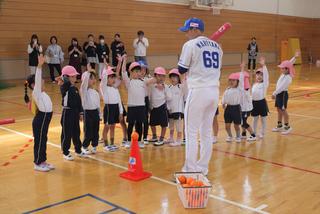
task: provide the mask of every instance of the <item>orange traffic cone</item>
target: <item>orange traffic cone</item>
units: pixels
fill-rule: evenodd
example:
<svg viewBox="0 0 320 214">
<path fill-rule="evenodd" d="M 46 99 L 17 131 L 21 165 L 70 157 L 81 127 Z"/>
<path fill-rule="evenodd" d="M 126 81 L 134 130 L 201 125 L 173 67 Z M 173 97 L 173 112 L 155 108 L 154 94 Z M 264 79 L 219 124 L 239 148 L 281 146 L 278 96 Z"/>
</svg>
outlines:
<svg viewBox="0 0 320 214">
<path fill-rule="evenodd" d="M 152 174 L 148 172 L 144 172 L 143 169 L 142 162 L 140 156 L 140 152 L 138 142 L 138 136 L 139 136 L 135 131 L 132 135 L 132 139 L 131 148 L 128 166 L 128 170 L 126 172 L 120 173 L 120 177 L 130 180 L 135 181 L 139 181 L 148 178 L 152 176 Z"/>
</svg>

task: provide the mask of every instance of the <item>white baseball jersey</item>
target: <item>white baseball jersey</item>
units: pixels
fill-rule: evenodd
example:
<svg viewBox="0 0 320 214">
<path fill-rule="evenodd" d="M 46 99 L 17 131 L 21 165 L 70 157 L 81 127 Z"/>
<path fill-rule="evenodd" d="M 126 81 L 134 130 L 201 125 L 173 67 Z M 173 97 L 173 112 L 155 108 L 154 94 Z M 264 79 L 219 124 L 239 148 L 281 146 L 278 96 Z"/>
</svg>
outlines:
<svg viewBox="0 0 320 214">
<path fill-rule="evenodd" d="M 218 43 L 209 39 L 209 38 L 202 36 L 197 37 L 197 38 L 190 40 L 184 44 L 178 64 L 180 73 L 181 72 L 181 68 L 188 72 L 187 84 L 189 89 L 196 88 L 200 88 L 214 86 L 219 86 L 220 70 L 221 69 L 223 52 Z"/>
</svg>

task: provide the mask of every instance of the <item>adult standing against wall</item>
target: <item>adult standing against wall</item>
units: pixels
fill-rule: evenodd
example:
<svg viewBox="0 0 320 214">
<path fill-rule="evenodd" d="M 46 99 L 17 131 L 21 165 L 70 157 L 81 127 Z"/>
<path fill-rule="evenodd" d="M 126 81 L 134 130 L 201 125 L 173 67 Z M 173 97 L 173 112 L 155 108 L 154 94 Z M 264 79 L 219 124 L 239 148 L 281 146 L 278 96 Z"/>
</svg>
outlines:
<svg viewBox="0 0 320 214">
<path fill-rule="evenodd" d="M 208 168 L 212 153 L 212 144 L 213 140 L 212 133 L 212 122 L 218 106 L 219 98 L 219 89 L 221 68 L 223 52 L 219 44 L 211 40 L 203 35 L 204 29 L 204 25 L 203 21 L 197 18 L 189 18 L 179 30 L 185 33 L 189 40 L 183 46 L 178 65 L 178 68 L 181 75 L 181 79 L 184 80 L 184 77 L 187 73 L 187 85 L 189 90 L 186 103 L 185 112 L 185 130 L 186 136 L 185 157 L 185 163 L 182 170 L 186 172 L 201 172 L 206 175 L 208 174 Z M 200 158 L 198 161 L 198 152 L 199 148 L 198 143 L 198 132 L 200 135 Z"/>
<path fill-rule="evenodd" d="M 59 75 L 61 75 L 61 64 L 63 63 L 64 59 L 64 52 L 63 54 L 62 49 L 57 43 L 58 41 L 56 36 L 51 36 L 50 41 L 51 44 L 48 46 L 46 51 L 47 61 L 49 67 L 51 80 L 52 80 L 52 83 L 56 83 L 55 82 L 54 70 L 55 68 Z"/>
<path fill-rule="evenodd" d="M 37 66 L 38 66 L 38 57 L 43 50 L 42 47 L 39 42 L 38 36 L 35 34 L 34 33 L 31 37 L 30 43 L 28 45 L 27 51 L 29 55 L 29 62 L 30 74 L 35 74 Z"/>
<path fill-rule="evenodd" d="M 137 36 L 138 36 L 135 40 L 134 38 L 133 44 L 134 50 L 135 48 L 134 57 L 136 62 L 141 61 L 145 61 L 143 62 L 147 63 L 146 57 L 147 49 L 149 46 L 148 38 L 144 37 L 144 32 L 140 30 L 140 31 L 137 32 Z"/>
<path fill-rule="evenodd" d="M 93 34 L 89 34 L 88 37 L 88 41 L 84 43 L 83 48 L 83 49 L 85 53 L 86 60 L 84 66 L 88 66 L 86 64 L 90 63 L 90 66 L 94 69 L 95 69 L 95 65 L 98 64 L 97 51 L 97 46 L 98 44 L 94 41 L 94 37 Z"/>
<path fill-rule="evenodd" d="M 114 36 L 114 40 L 111 44 L 112 58 L 112 64 L 113 66 L 117 66 L 118 62 L 118 60 L 117 56 L 119 55 L 123 56 L 121 55 L 125 54 L 125 47 L 123 42 L 121 41 L 120 34 L 116 33 Z"/>
<path fill-rule="evenodd" d="M 108 46 L 105 41 L 105 39 L 103 35 L 100 35 L 99 38 L 99 44 L 97 46 L 97 52 L 99 63 L 99 78 L 101 81 L 102 77 L 102 73 L 104 69 L 106 64 L 104 63 L 108 63 L 109 65 L 109 54 L 110 50 Z"/>
<path fill-rule="evenodd" d="M 81 79 L 81 73 L 82 75 L 81 66 L 81 61 L 82 49 L 78 42 L 77 38 L 72 38 L 70 46 L 68 47 L 69 61 L 69 65 L 73 66 L 77 71 L 80 75 L 76 77 L 79 79 Z"/>
<path fill-rule="evenodd" d="M 256 66 L 256 60 L 258 51 L 259 53 L 257 42 L 256 44 L 256 39 L 257 38 L 253 37 L 251 38 L 251 42 L 249 43 L 247 48 L 248 52 L 248 69 L 251 70 L 251 61 L 252 63 L 252 69 L 255 70 Z"/>
</svg>

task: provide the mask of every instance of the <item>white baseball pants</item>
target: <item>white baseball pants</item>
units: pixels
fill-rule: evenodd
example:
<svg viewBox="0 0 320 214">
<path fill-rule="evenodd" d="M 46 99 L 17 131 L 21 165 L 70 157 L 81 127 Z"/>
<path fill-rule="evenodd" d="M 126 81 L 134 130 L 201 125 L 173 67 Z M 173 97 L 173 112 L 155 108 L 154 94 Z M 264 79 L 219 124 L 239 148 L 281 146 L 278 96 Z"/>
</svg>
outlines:
<svg viewBox="0 0 320 214">
<path fill-rule="evenodd" d="M 212 125 L 215 112 L 218 106 L 219 98 L 219 86 L 213 86 L 211 87 L 203 88 L 189 89 L 185 110 L 185 131 L 186 135 L 185 158 L 185 163 L 183 167 L 182 171 L 187 172 L 201 172 L 206 175 L 208 172 L 208 168 L 209 162 L 211 158 L 212 152 L 212 145 L 213 141 L 212 134 Z M 197 161 L 198 153 L 198 132 L 200 135 L 200 159 Z"/>
</svg>

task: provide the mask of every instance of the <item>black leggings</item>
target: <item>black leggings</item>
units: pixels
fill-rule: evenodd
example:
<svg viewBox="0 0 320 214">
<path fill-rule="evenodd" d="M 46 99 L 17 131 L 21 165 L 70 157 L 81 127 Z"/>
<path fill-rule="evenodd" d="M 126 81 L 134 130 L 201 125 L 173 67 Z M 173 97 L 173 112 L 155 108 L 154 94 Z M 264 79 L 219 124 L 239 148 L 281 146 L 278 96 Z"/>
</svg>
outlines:
<svg viewBox="0 0 320 214">
<path fill-rule="evenodd" d="M 128 136 L 128 141 L 131 141 L 131 135 L 133 131 L 133 127 L 135 126 L 135 128 L 136 132 L 140 135 L 139 136 L 138 140 L 141 141 L 142 137 L 142 123 L 140 122 L 137 122 L 133 123 L 128 123 L 128 130 L 127 128 Z"/>
<path fill-rule="evenodd" d="M 55 81 L 54 71 L 54 67 L 56 69 L 59 75 L 61 75 L 61 65 L 59 64 L 48 64 L 50 72 L 50 76 L 52 81 Z"/>
<path fill-rule="evenodd" d="M 252 67 L 253 67 L 253 71 L 256 67 L 256 59 L 248 59 L 248 68 L 250 71 L 251 67 L 251 60 L 253 62 Z"/>
<path fill-rule="evenodd" d="M 241 113 L 242 115 L 242 122 L 241 127 L 245 129 L 248 129 L 250 126 L 247 121 L 248 117 L 250 116 L 250 112 L 243 112 Z"/>
</svg>

